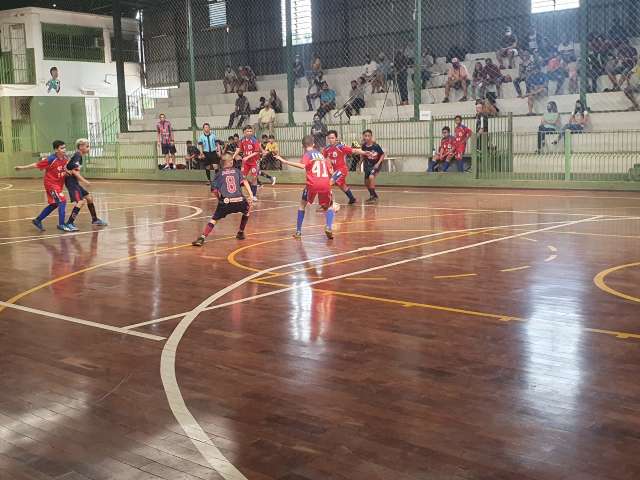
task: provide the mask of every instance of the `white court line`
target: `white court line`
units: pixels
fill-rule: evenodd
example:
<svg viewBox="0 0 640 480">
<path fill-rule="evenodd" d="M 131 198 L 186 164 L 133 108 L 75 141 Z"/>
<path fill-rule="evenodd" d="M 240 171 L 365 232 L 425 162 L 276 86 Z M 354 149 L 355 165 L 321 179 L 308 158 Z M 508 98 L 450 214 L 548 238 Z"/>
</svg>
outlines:
<svg viewBox="0 0 640 480">
<path fill-rule="evenodd" d="M 212 468 L 226 480 L 246 480 L 245 476 L 233 465 L 229 462 L 215 445 L 193 416 L 186 405 L 178 384 L 176 374 L 176 358 L 178 345 L 189 327 L 200 313 L 209 308 L 220 308 L 224 305 L 231 305 L 269 296 L 300 288 L 375 271 L 424 259 L 512 239 L 565 227 L 585 222 L 597 220 L 601 216 L 596 216 L 570 222 L 566 222 L 548 227 L 481 242 L 391 263 L 312 282 L 298 285 L 211 307 L 208 306 L 228 293 L 258 277 L 279 269 L 286 268 L 319 260 L 321 259 L 304 260 L 274 267 L 253 273 L 215 293 L 206 299 L 185 315 L 173 331 L 165 343 L 162 351 L 160 371 L 163 384 L 170 407 L 176 419 L 186 434 Z"/>
<path fill-rule="evenodd" d="M 132 210 L 136 208 L 140 208 L 157 206 L 159 204 L 145 204 L 147 205 L 130 206 L 126 207 L 108 208 L 97 209 L 97 214 L 103 214 L 115 211 L 126 210 Z M 0 223 L 6 223 L 11 222 L 32 220 L 35 217 L 31 216 L 29 217 L 21 218 L 4 220 L 0 220 Z M 39 235 L 29 235 L 31 236 L 15 237 L 8 237 L 0 238 L 0 240 L 7 240 L 16 239 L 29 238 L 42 237 Z"/>
<path fill-rule="evenodd" d="M 166 338 L 160 336 L 127 330 L 122 328 L 85 320 L 29 307 L 0 301 L 0 306 L 44 316 L 82 325 L 94 327 L 100 329 L 143 338 L 158 341 L 164 340 Z"/>
<path fill-rule="evenodd" d="M 96 196 L 105 195 L 129 196 L 142 197 L 161 197 L 165 199 L 170 198 L 192 199 L 197 200 L 208 200 L 214 198 L 210 196 L 204 197 L 195 197 L 187 195 L 175 194 L 168 195 L 164 193 L 156 194 L 135 193 L 117 192 L 102 192 L 94 190 L 91 193 Z M 13 188 L 12 191 L 25 192 L 40 193 L 44 194 L 45 192 L 42 190 Z M 162 185 L 163 183 L 158 184 Z"/>
<path fill-rule="evenodd" d="M 0 186 L 0 191 L 9 190 L 13 188 L 13 185 L 11 184 L 2 184 L 5 186 L 1 187 Z"/>
</svg>

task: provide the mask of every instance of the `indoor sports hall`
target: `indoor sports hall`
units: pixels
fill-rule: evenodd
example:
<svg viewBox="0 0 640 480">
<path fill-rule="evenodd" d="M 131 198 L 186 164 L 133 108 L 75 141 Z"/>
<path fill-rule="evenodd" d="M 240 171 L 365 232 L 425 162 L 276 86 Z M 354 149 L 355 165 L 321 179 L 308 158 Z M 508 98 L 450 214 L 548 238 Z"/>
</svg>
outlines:
<svg viewBox="0 0 640 480">
<path fill-rule="evenodd" d="M 634 480 L 640 477 L 640 419 L 640 178 L 640 4 L 629 0 L 514 1 L 354 0 L 98 0 L 8 1 L 0 13 L 0 480 Z"/>
</svg>

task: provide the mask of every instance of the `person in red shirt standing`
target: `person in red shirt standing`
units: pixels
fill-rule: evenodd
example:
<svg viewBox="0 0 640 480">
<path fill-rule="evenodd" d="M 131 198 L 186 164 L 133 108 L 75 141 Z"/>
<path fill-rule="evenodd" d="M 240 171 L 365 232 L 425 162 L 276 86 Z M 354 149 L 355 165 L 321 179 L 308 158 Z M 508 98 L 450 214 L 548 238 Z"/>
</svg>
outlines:
<svg viewBox="0 0 640 480">
<path fill-rule="evenodd" d="M 300 162 L 292 162 L 285 159 L 278 155 L 275 157 L 284 164 L 297 168 L 302 169 L 306 171 L 306 186 L 303 191 L 301 201 L 298 212 L 296 231 L 294 237 L 301 238 L 301 231 L 305 214 L 306 206 L 314 203 L 316 196 L 320 205 L 326 211 L 326 220 L 325 233 L 328 239 L 333 239 L 333 235 L 332 226 L 335 214 L 332 196 L 331 187 L 341 175 L 339 171 L 334 175 L 333 168 L 330 161 L 325 158 L 320 151 L 315 148 L 313 136 L 307 134 L 302 141 L 305 151 Z"/>
<path fill-rule="evenodd" d="M 363 150 L 350 147 L 339 142 L 338 137 L 338 132 L 335 130 L 329 130 L 327 133 L 328 146 L 324 148 L 322 152 L 323 156 L 331 162 L 335 172 L 341 172 L 335 183 L 346 195 L 349 199 L 349 205 L 355 204 L 357 201 L 346 181 L 349 171 L 346 161 L 346 157 L 350 155 L 369 155 Z"/>
<path fill-rule="evenodd" d="M 59 220 L 57 228 L 62 231 L 69 232 L 73 230 L 65 224 L 65 219 L 66 199 L 64 195 L 64 191 L 66 172 L 66 166 L 69 161 L 66 155 L 66 149 L 65 142 L 56 139 L 53 143 L 54 153 L 48 157 L 42 159 L 38 162 L 27 165 L 19 166 L 14 167 L 17 171 L 36 168 L 44 171 L 44 186 L 47 197 L 48 204 L 42 211 L 38 217 L 32 220 L 33 225 L 41 231 L 45 230 L 42 224 L 43 220 L 57 208 L 59 216 Z"/>
<path fill-rule="evenodd" d="M 455 157 L 456 154 L 455 149 L 455 137 L 452 136 L 449 127 L 445 126 L 442 130 L 442 139 L 438 150 L 429 162 L 428 172 L 434 172 L 437 167 L 441 165 L 439 170 L 445 172 L 449 169 L 450 163 Z"/>
<path fill-rule="evenodd" d="M 241 170 L 243 177 L 249 181 L 254 199 L 257 199 L 257 181 L 259 169 L 258 168 L 258 163 L 263 154 L 262 146 L 256 137 L 252 126 L 246 125 L 243 130 L 243 136 L 234 154 L 234 159 L 242 158 L 242 166 Z"/>
<path fill-rule="evenodd" d="M 454 144 L 455 156 L 457 163 L 458 169 L 460 172 L 464 171 L 464 162 L 463 158 L 466 148 L 468 140 L 472 135 L 473 131 L 462 123 L 462 118 L 459 114 L 454 120 L 455 124 L 454 135 L 455 139 Z"/>
</svg>

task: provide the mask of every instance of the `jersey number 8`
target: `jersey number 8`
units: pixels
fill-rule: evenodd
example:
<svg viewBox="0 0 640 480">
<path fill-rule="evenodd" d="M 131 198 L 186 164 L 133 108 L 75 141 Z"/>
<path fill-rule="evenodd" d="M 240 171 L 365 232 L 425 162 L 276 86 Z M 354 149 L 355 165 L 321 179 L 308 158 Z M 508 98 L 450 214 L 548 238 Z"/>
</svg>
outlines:
<svg viewBox="0 0 640 480">
<path fill-rule="evenodd" d="M 225 180 L 228 193 L 232 194 L 236 192 L 237 190 L 237 185 L 236 180 L 234 176 L 225 176 Z"/>
</svg>

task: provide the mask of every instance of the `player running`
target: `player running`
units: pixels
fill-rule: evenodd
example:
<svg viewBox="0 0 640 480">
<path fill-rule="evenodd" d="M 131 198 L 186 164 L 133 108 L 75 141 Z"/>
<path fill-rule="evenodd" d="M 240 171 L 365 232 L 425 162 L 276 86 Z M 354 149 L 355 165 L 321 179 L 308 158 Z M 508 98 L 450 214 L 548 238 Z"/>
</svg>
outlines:
<svg viewBox="0 0 640 480">
<path fill-rule="evenodd" d="M 236 237 L 239 241 L 245 239 L 244 231 L 248 221 L 250 212 L 251 205 L 254 199 L 252 192 L 251 185 L 234 166 L 234 156 L 228 152 L 222 155 L 222 169 L 213 180 L 212 185 L 212 190 L 218 199 L 217 207 L 211 218 L 205 227 L 203 233 L 191 245 L 199 247 L 203 245 L 205 240 L 214 229 L 217 222 L 228 215 L 236 213 L 242 213 L 240 227 Z M 242 191 L 242 185 L 246 190 L 249 197 L 245 197 Z"/>
<path fill-rule="evenodd" d="M 349 205 L 355 204 L 357 201 L 346 181 L 349 171 L 346 161 L 347 156 L 356 154 L 357 155 L 367 156 L 370 154 L 358 148 L 353 148 L 343 144 L 338 139 L 338 132 L 335 130 L 329 130 L 327 133 L 327 140 L 329 145 L 323 149 L 322 153 L 325 158 L 331 161 L 334 171 L 342 173 L 335 183 L 345 194 L 349 199 Z"/>
<path fill-rule="evenodd" d="M 257 200 L 257 194 L 258 164 L 262 155 L 262 148 L 260 143 L 256 137 L 252 126 L 246 125 L 243 130 L 243 137 L 240 141 L 238 146 L 234 154 L 234 159 L 242 158 L 242 176 L 247 179 L 251 187 L 251 191 L 253 198 Z"/>
<path fill-rule="evenodd" d="M 278 155 L 275 157 L 283 163 L 293 167 L 302 169 L 306 171 L 306 186 L 303 192 L 301 202 L 298 210 L 296 230 L 294 238 L 301 238 L 301 232 L 305 214 L 306 206 L 312 204 L 317 196 L 320 206 L 326 211 L 326 220 L 325 233 L 328 239 L 333 239 L 333 234 L 332 227 L 335 214 L 332 197 L 331 186 L 337 178 L 341 177 L 341 172 L 337 172 L 334 176 L 331 162 L 324 157 L 321 152 L 315 148 L 313 136 L 307 135 L 301 140 L 305 151 L 300 162 L 292 162 L 285 159 Z"/>
<path fill-rule="evenodd" d="M 365 203 L 373 203 L 377 202 L 379 198 L 375 189 L 375 180 L 385 156 L 385 153 L 379 144 L 375 143 L 372 130 L 368 129 L 363 132 L 363 144 L 361 148 L 367 156 L 362 156 L 364 175 L 364 182 L 370 194 L 370 198 Z"/>
<path fill-rule="evenodd" d="M 19 166 L 14 167 L 17 171 L 36 168 L 45 171 L 44 176 L 44 186 L 47 197 L 48 204 L 42 211 L 38 217 L 32 220 L 33 225 L 41 232 L 45 230 L 42 221 L 57 208 L 59 219 L 57 227 L 60 231 L 68 232 L 73 231 L 65 223 L 65 215 L 66 201 L 63 190 L 65 182 L 66 170 L 66 166 L 69 160 L 66 154 L 66 147 L 64 142 L 60 140 L 55 140 L 53 144 L 54 153 L 38 162 L 27 165 Z"/>
<path fill-rule="evenodd" d="M 76 141 L 76 151 L 72 156 L 66 166 L 67 174 L 65 178 L 65 182 L 69 195 L 70 200 L 74 202 L 74 207 L 67 221 L 67 226 L 73 231 L 79 231 L 75 224 L 75 220 L 85 203 L 92 217 L 92 225 L 99 226 L 106 226 L 109 224 L 98 218 L 92 196 L 82 185 L 89 187 L 90 183 L 79 173 L 83 162 L 83 156 L 88 154 L 90 150 L 90 144 L 88 139 L 81 138 Z"/>
</svg>

